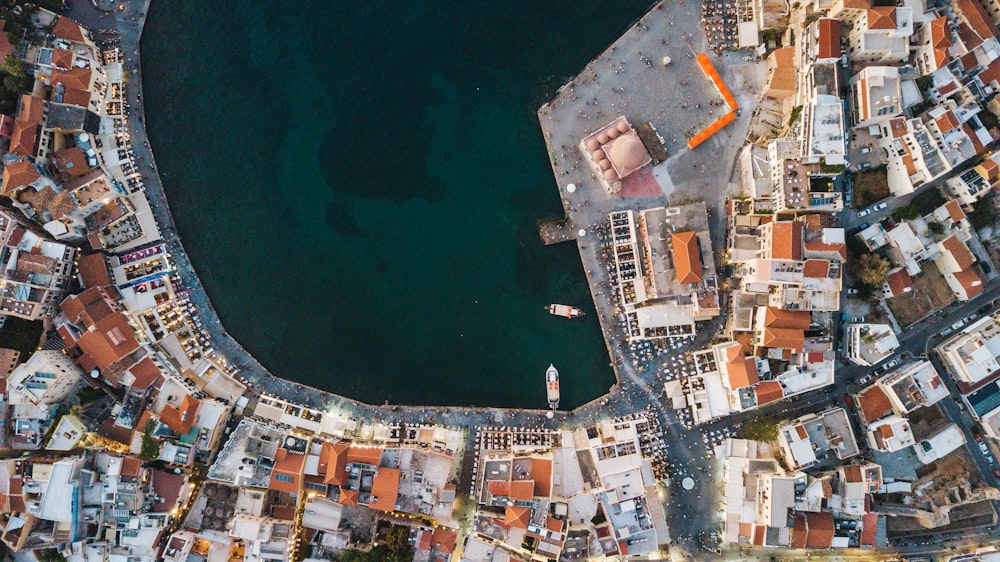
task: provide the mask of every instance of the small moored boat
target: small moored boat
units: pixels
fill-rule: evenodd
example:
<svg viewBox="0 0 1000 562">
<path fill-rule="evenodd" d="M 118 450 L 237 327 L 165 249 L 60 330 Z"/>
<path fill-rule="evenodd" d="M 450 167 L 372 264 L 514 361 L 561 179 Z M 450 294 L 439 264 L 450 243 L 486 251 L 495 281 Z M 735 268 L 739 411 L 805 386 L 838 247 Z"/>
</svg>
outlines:
<svg viewBox="0 0 1000 562">
<path fill-rule="evenodd" d="M 559 304 L 552 304 L 545 308 L 553 315 L 560 316 L 567 318 L 577 318 L 583 316 L 584 313 L 581 309 L 567 305 Z"/>
<path fill-rule="evenodd" d="M 555 411 L 558 407 L 560 397 L 559 384 L 559 374 L 556 368 L 551 363 L 549 367 L 546 371 L 546 379 L 547 397 L 549 405 Z"/>
</svg>

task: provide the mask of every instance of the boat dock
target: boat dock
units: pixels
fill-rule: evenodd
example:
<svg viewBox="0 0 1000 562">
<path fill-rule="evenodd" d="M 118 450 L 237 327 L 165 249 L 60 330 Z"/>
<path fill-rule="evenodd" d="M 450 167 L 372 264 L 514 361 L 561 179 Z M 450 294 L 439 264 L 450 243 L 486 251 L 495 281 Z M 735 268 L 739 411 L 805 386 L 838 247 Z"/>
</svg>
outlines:
<svg viewBox="0 0 1000 562">
<path fill-rule="evenodd" d="M 539 234 L 544 245 L 550 245 L 577 240 L 577 232 L 572 222 L 567 219 L 550 218 L 538 221 L 537 226 Z"/>
</svg>

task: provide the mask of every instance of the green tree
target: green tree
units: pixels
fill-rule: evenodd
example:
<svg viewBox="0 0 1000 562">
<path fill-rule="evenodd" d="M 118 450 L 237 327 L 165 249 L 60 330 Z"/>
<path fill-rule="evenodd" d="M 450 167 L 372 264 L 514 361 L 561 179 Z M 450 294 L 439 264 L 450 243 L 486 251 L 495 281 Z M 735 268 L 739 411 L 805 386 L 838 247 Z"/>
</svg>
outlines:
<svg viewBox="0 0 1000 562">
<path fill-rule="evenodd" d="M 895 209 L 891 214 L 892 218 L 898 220 L 912 220 L 918 218 L 920 215 L 920 208 L 913 204 L 909 204 Z"/>
<path fill-rule="evenodd" d="M 160 444 L 152 435 L 156 425 L 155 420 L 148 420 L 143 430 L 141 448 L 139 455 L 140 460 L 151 461 L 157 459 L 160 451 Z"/>
<path fill-rule="evenodd" d="M 773 421 L 767 418 L 759 417 L 746 422 L 743 427 L 743 437 L 747 439 L 768 443 L 776 441 L 778 436 L 778 425 Z"/>
<path fill-rule="evenodd" d="M 799 119 L 803 110 L 803 106 L 801 105 L 793 107 L 790 115 L 789 122 L 789 127 L 793 126 Z"/>
<path fill-rule="evenodd" d="M 927 224 L 929 230 L 934 234 L 939 235 L 943 234 L 945 228 L 943 224 L 937 221 L 933 221 Z"/>
<path fill-rule="evenodd" d="M 992 225 L 995 217 L 992 211 L 992 199 L 988 197 L 976 203 L 973 211 L 969 214 L 969 218 L 974 228 L 979 229 Z"/>
<path fill-rule="evenodd" d="M 2 65 L 0 65 L 0 70 L 2 70 L 6 73 L 16 78 L 23 78 L 27 77 L 27 70 L 22 61 L 10 54 L 6 54 Z"/>
<path fill-rule="evenodd" d="M 889 262 L 876 254 L 865 254 L 860 256 L 855 265 L 854 272 L 855 276 L 860 282 L 869 287 L 875 289 L 881 287 L 885 282 L 890 266 Z"/>
</svg>

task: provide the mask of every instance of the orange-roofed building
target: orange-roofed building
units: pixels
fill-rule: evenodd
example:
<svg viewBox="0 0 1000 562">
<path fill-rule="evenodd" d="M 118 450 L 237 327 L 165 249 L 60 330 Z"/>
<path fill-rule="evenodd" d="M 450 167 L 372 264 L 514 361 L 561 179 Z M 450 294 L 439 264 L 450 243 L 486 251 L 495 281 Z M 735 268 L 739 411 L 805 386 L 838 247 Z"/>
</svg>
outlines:
<svg viewBox="0 0 1000 562">
<path fill-rule="evenodd" d="M 752 357 L 746 357 L 740 344 L 733 342 L 723 348 L 724 358 L 724 369 L 729 381 L 730 388 L 734 390 L 751 386 L 757 383 L 759 379 L 755 361 Z"/>
<path fill-rule="evenodd" d="M 678 283 L 683 284 L 698 283 L 702 281 L 702 265 L 696 232 L 690 231 L 673 234 L 671 238 L 673 250 L 674 264 Z"/>
<path fill-rule="evenodd" d="M 319 472 L 325 475 L 324 482 L 329 485 L 330 484 L 341 486 L 347 483 L 347 477 L 346 468 L 349 445 L 345 442 L 335 442 L 324 441 L 322 445 L 319 464 Z"/>
<path fill-rule="evenodd" d="M 306 456 L 301 454 L 291 453 L 287 449 L 279 448 L 275 456 L 275 464 L 271 476 L 269 485 L 269 489 L 281 492 L 296 494 L 300 492 L 301 481 Z"/>
<path fill-rule="evenodd" d="M 871 386 L 857 396 L 857 402 L 864 420 L 868 424 L 883 418 L 893 413 L 891 401 L 882 389 L 877 386 Z"/>
<path fill-rule="evenodd" d="M 839 59 L 841 55 L 841 26 L 839 20 L 831 18 L 823 18 L 817 21 L 816 60 L 833 59 Z"/>
<path fill-rule="evenodd" d="M 359 504 L 360 491 L 341 488 L 338 500 L 342 505 L 349 506 L 354 506 Z"/>
<path fill-rule="evenodd" d="M 197 414 L 201 405 L 201 401 L 186 393 L 179 406 L 165 405 L 160 415 L 160 421 L 169 427 L 171 431 L 178 435 L 184 435 L 190 432 L 197 418 Z"/>
<path fill-rule="evenodd" d="M 531 458 L 531 474 L 534 484 L 534 496 L 548 498 L 551 493 L 553 464 L 551 459 L 539 458 Z"/>
<path fill-rule="evenodd" d="M 158 387 L 162 380 L 162 374 L 159 368 L 153 362 L 151 358 L 147 356 L 135 365 L 132 366 L 129 370 L 133 377 L 133 381 L 130 386 L 134 389 L 145 391 L 152 386 Z"/>
<path fill-rule="evenodd" d="M 906 268 L 898 267 L 890 271 L 886 279 L 886 297 L 889 298 L 899 296 L 905 293 L 912 291 L 913 285 L 913 281 L 911 277 L 905 269 Z"/>
<path fill-rule="evenodd" d="M 534 494 L 534 482 L 530 480 L 519 480 L 517 481 L 511 481 L 509 489 L 511 498 L 517 500 L 530 501 Z"/>
<path fill-rule="evenodd" d="M 764 258 L 801 261 L 803 257 L 803 236 L 804 224 L 799 221 L 773 221 L 762 226 L 760 230 L 764 243 Z"/>
<path fill-rule="evenodd" d="M 457 535 L 455 532 L 441 528 L 435 528 L 435 529 L 431 538 L 432 548 L 434 551 L 451 554 L 455 549 L 457 539 Z"/>
<path fill-rule="evenodd" d="M 62 15 L 56 17 L 57 20 L 53 28 L 52 33 L 59 38 L 67 41 L 80 43 L 85 41 L 85 37 L 82 29 L 80 25 L 70 18 Z"/>
<path fill-rule="evenodd" d="M 379 467 L 373 481 L 369 506 L 374 509 L 386 512 L 393 512 L 396 508 L 395 506 L 398 495 L 400 472 L 399 468 Z"/>
<path fill-rule="evenodd" d="M 797 353 L 802 351 L 804 344 L 804 331 L 802 330 L 783 328 L 765 328 L 762 333 L 761 346 L 769 348 L 776 348 L 787 349 L 793 352 Z"/>
<path fill-rule="evenodd" d="M 530 522 L 530 508 L 518 506 L 507 506 L 505 513 L 504 526 L 511 528 L 527 529 Z"/>
<path fill-rule="evenodd" d="M 112 284 L 106 261 L 103 254 L 97 253 L 93 253 L 79 258 L 77 264 L 83 287 L 87 288 L 96 287 L 106 287 Z"/>
<path fill-rule="evenodd" d="M 779 382 L 775 381 L 764 381 L 754 387 L 755 396 L 757 405 L 760 406 L 783 398 L 783 391 Z"/>
<path fill-rule="evenodd" d="M 3 173 L 2 190 L 3 194 L 8 195 L 20 188 L 30 185 L 41 177 L 34 165 L 27 161 L 9 162 L 4 168 Z"/>
<path fill-rule="evenodd" d="M 122 313 L 115 313 L 97 323 L 94 330 L 88 331 L 81 336 L 78 342 L 79 347 L 83 353 L 94 366 L 103 371 L 138 349 L 139 345 L 135 337 L 135 332 Z"/>
<path fill-rule="evenodd" d="M 783 328 L 805 330 L 810 327 L 811 319 L 811 315 L 809 311 L 795 310 L 787 310 L 769 306 L 762 308 L 763 312 L 763 326 L 773 328 Z"/>
<path fill-rule="evenodd" d="M 358 463 L 378 466 L 381 458 L 382 451 L 382 447 L 368 447 L 351 444 L 348 449 L 347 454 L 347 463 Z"/>
</svg>

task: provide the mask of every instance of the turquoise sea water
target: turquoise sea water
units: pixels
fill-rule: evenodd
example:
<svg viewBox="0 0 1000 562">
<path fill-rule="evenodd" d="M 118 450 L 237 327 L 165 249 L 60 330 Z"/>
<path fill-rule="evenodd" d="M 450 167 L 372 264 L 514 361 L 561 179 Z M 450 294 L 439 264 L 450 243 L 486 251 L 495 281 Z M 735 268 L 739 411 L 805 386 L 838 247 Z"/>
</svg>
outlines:
<svg viewBox="0 0 1000 562">
<path fill-rule="evenodd" d="M 534 228 L 536 219 L 562 213 L 534 110 L 645 11 L 649 3 L 507 2 L 239 2 L 220 4 L 156 1 L 151 8 L 142 43 L 146 112 L 151 141 L 184 244 L 228 331 L 275 374 L 369 402 L 545 407 L 543 373 L 551 361 L 563 375 L 562 407 L 573 407 L 601 395 L 614 381 L 575 244 L 543 247 Z M 576 304 L 592 314 L 573 322 L 548 315 L 542 308 L 552 302 Z"/>
</svg>

